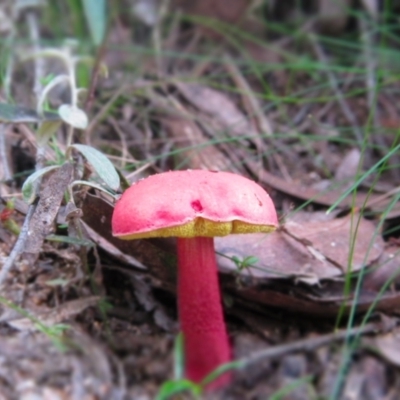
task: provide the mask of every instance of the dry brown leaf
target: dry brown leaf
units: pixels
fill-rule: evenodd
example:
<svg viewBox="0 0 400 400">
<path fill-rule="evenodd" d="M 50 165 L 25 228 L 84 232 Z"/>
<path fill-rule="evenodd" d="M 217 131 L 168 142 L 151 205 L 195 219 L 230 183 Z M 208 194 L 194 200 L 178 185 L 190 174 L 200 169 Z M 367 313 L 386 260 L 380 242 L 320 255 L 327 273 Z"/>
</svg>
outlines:
<svg viewBox="0 0 400 400">
<path fill-rule="evenodd" d="M 379 351 L 380 353 L 386 360 L 399 367 L 400 365 L 400 328 L 398 328 L 387 334 L 378 336 L 373 341 L 373 343 Z"/>
<path fill-rule="evenodd" d="M 184 168 L 197 169 L 224 170 L 232 170 L 230 160 L 221 152 L 214 145 L 203 133 L 199 127 L 193 122 L 189 120 L 177 117 L 172 117 L 168 118 L 163 118 L 162 122 L 171 137 L 178 142 L 177 144 L 180 149 L 190 148 L 179 153 L 179 157 Z M 209 145 L 205 145 L 208 141 Z"/>
<path fill-rule="evenodd" d="M 256 279 L 284 278 L 288 279 L 291 278 L 311 284 L 317 284 L 321 279 L 332 278 L 340 275 L 341 271 L 334 265 L 327 260 L 316 259 L 303 245 L 292 238 L 280 232 L 275 232 L 270 234 L 254 234 L 232 235 L 225 237 L 215 239 L 216 249 L 218 253 L 218 263 L 223 271 L 237 271 L 237 266 L 229 257 L 237 257 L 242 260 L 250 256 L 256 257 L 258 261 L 253 265 L 240 271 L 240 276 L 251 276 Z"/>
<path fill-rule="evenodd" d="M 137 240 L 127 241 L 118 239 L 112 236 L 111 219 L 113 207 L 102 198 L 87 193 L 82 206 L 83 215 L 82 219 L 96 234 L 91 237 L 108 252 L 111 248 L 113 254 L 134 268 L 144 270 L 139 266 L 144 266 L 150 270 L 152 274 L 164 282 L 166 287 L 172 282 L 175 283 L 175 269 L 170 267 L 171 259 L 171 252 L 169 252 L 168 240 Z M 162 243 L 157 248 L 153 243 Z M 176 249 L 173 249 L 172 257 L 174 253 Z"/>
<path fill-rule="evenodd" d="M 260 177 L 262 184 L 273 188 L 296 198 L 309 201 L 328 206 L 332 206 L 343 194 L 343 190 L 339 189 L 330 189 L 326 191 L 320 191 L 308 186 L 301 185 L 294 182 L 288 182 L 281 178 L 272 174 L 265 169 Z M 364 193 L 358 190 L 357 193 L 351 193 L 338 204 L 338 207 L 352 208 L 354 207 L 363 208 L 370 208 L 375 212 L 386 212 L 389 205 L 393 199 L 394 192 L 384 196 L 373 193 Z M 395 218 L 400 215 L 400 202 L 397 202 L 385 216 L 386 219 Z M 251 163 L 246 162 L 247 167 L 256 173 L 256 169 L 252 167 Z"/>
<path fill-rule="evenodd" d="M 139 302 L 147 312 L 152 312 L 153 314 L 154 320 L 158 326 L 168 332 L 173 332 L 177 331 L 177 325 L 168 314 L 165 307 L 154 297 L 150 283 L 144 277 L 137 274 L 129 274 L 130 278 L 135 291 L 135 296 Z"/>
<path fill-rule="evenodd" d="M 100 235 L 89 226 L 83 222 L 83 226 L 85 230 L 88 237 L 101 248 L 114 257 L 127 264 L 137 267 L 137 268 L 145 270 L 147 268 L 135 258 L 129 255 L 124 253 L 119 249 L 108 241 L 102 236 Z"/>
<path fill-rule="evenodd" d="M 364 219 L 359 220 L 357 232 L 355 228 L 358 220 L 355 216 L 353 225 L 351 215 L 347 217 L 321 221 L 297 222 L 289 219 L 284 225 L 284 229 L 267 235 L 263 234 L 247 235 L 232 235 L 222 238 L 216 238 L 216 247 L 218 252 L 222 254 L 218 258 L 219 265 L 226 270 L 237 270 L 236 264 L 229 257 L 235 256 L 242 260 L 250 256 L 256 257 L 258 261 L 253 265 L 239 272 L 245 276 L 250 275 L 256 278 L 293 278 L 311 284 L 315 284 L 324 279 L 343 276 L 347 269 L 348 260 L 351 259 L 352 271 L 357 271 L 377 260 L 383 251 L 384 244 L 373 223 Z M 356 231 L 354 250 L 350 241 Z"/>
<path fill-rule="evenodd" d="M 387 382 L 386 378 L 387 369 L 385 365 L 379 360 L 375 357 L 370 356 L 364 360 L 364 375 L 365 379 L 364 392 L 364 397 L 362 398 L 376 399 L 384 397 L 387 392 Z"/>
<path fill-rule="evenodd" d="M 386 371 L 386 366 L 379 360 L 375 357 L 370 356 L 366 356 L 362 362 L 355 362 L 350 372 L 347 377 L 343 392 L 341 398 L 344 399 L 381 399 L 386 398 L 385 394 L 387 393 L 386 381 L 385 377 Z"/>
<path fill-rule="evenodd" d="M 389 245 L 384 251 L 379 259 L 368 274 L 367 273 L 365 277 L 363 283 L 363 288 L 367 290 L 374 291 L 378 292 L 386 282 L 391 281 L 394 283 L 398 283 L 400 280 L 400 248 L 395 245 Z"/>
<path fill-rule="evenodd" d="M 373 262 L 377 260 L 382 253 L 384 248 L 384 242 L 375 225 L 371 222 L 357 215 L 350 214 L 342 218 L 338 218 L 330 221 L 317 221 L 306 224 L 301 224 L 288 220 L 285 225 L 285 230 L 298 240 L 303 242 L 308 249 L 313 249 L 320 253 L 329 260 L 340 267 L 345 272 L 349 270 L 348 265 L 350 263 L 353 272 L 358 270 L 365 266 L 369 266 Z"/>
<path fill-rule="evenodd" d="M 358 148 L 354 148 L 348 151 L 341 161 L 340 165 L 337 168 L 335 174 L 335 181 L 345 181 L 355 177 L 357 174 L 359 165 L 361 158 L 361 153 Z M 352 181 L 350 184 L 354 183 Z"/>
<path fill-rule="evenodd" d="M 211 88 L 197 84 L 178 82 L 174 83 L 184 97 L 202 112 L 206 113 L 221 122 L 227 131 L 228 135 L 233 136 L 257 136 L 257 134 L 249 123 L 245 115 L 240 110 L 227 96 L 220 92 Z"/>
</svg>

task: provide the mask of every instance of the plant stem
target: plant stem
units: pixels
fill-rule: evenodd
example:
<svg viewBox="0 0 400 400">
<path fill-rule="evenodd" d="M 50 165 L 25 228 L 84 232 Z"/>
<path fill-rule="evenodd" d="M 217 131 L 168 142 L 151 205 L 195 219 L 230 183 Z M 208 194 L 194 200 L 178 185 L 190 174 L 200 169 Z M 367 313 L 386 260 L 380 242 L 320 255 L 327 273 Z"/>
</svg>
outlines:
<svg viewBox="0 0 400 400">
<path fill-rule="evenodd" d="M 196 382 L 200 382 L 203 378 L 219 366 L 231 360 L 231 351 L 224 320 L 219 287 L 213 238 L 199 237 L 195 238 L 177 238 L 178 254 L 178 303 L 179 317 L 184 339 L 186 377 Z M 223 386 L 230 382 L 230 373 L 223 375 L 206 387 L 209 389 Z"/>
</svg>

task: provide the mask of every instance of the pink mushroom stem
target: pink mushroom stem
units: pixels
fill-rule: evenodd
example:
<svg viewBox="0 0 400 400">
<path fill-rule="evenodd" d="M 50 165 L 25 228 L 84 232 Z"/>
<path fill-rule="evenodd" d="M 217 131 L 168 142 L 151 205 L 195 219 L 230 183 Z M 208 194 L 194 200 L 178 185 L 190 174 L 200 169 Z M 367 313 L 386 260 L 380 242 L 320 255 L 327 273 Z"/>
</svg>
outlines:
<svg viewBox="0 0 400 400">
<path fill-rule="evenodd" d="M 177 238 L 178 256 L 178 305 L 179 317 L 184 338 L 185 364 L 186 377 L 198 383 L 217 367 L 231 360 L 231 351 L 223 314 L 221 300 L 213 238 L 203 237 Z M 221 387 L 229 383 L 231 378 L 230 373 L 226 373 L 208 385 L 207 389 Z"/>
</svg>

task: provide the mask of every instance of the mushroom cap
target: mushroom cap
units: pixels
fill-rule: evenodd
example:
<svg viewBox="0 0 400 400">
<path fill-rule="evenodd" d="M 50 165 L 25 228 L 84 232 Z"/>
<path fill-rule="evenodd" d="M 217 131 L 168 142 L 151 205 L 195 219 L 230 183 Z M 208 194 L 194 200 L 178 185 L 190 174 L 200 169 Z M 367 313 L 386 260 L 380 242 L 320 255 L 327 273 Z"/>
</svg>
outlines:
<svg viewBox="0 0 400 400">
<path fill-rule="evenodd" d="M 270 197 L 264 189 L 256 183 L 242 176 L 226 172 L 217 172 L 205 170 L 187 170 L 185 171 L 172 171 L 154 175 L 139 181 L 126 190 L 116 204 L 112 219 L 112 225 L 113 235 L 122 239 L 133 239 L 174 236 L 188 238 L 199 236 L 211 237 L 227 235 L 231 233 L 242 233 L 269 232 L 277 227 L 278 221 L 274 205 Z"/>
</svg>

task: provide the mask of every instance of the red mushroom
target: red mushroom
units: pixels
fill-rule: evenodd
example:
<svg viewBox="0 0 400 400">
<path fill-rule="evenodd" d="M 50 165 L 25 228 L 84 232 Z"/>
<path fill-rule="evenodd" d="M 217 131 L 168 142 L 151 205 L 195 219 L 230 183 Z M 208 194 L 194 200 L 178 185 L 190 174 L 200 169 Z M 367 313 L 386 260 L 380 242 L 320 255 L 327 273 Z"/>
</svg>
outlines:
<svg viewBox="0 0 400 400">
<path fill-rule="evenodd" d="M 214 242 L 213 236 L 223 236 L 234 233 L 271 232 L 278 224 L 275 208 L 270 197 L 258 184 L 244 177 L 230 173 L 201 170 L 167 172 L 151 176 L 136 183 L 126 190 L 116 205 L 112 220 L 113 235 L 125 240 L 147 238 L 176 236 L 178 251 L 178 287 L 177 292 L 179 317 L 184 339 L 185 363 L 185 376 L 198 383 L 217 367 L 231 360 L 231 351 L 224 320 L 218 281 Z M 230 381 L 230 373 L 225 373 L 207 387 L 212 388 L 223 386 Z"/>
</svg>

